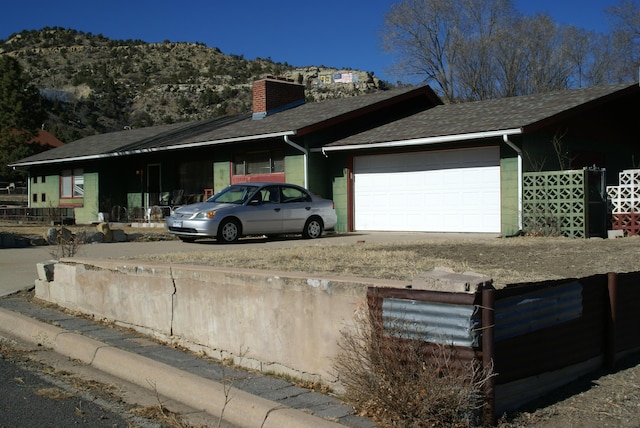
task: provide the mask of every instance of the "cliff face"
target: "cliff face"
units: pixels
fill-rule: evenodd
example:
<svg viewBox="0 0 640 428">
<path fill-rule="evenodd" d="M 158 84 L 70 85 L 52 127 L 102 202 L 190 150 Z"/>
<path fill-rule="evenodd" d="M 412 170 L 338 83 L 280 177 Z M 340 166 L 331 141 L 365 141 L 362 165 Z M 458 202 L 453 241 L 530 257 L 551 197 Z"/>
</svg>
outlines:
<svg viewBox="0 0 640 428">
<path fill-rule="evenodd" d="M 111 40 L 100 35 L 59 28 L 47 28 L 37 31 L 24 31 L 0 42 L 0 55 L 11 55 L 17 59 L 45 99 L 49 118 L 43 126 L 61 140 L 67 142 L 92 134 L 118 130 L 128 127 L 138 127 L 209 118 L 222 115 L 251 111 L 251 88 L 253 81 L 268 75 L 283 77 L 305 85 L 308 102 L 357 95 L 386 88 L 386 82 L 381 81 L 369 72 L 310 66 L 301 68 L 260 58 L 249 60 L 237 55 L 225 55 L 220 50 L 197 43 L 178 43 L 168 42 L 151 44 L 138 40 Z"/>
</svg>

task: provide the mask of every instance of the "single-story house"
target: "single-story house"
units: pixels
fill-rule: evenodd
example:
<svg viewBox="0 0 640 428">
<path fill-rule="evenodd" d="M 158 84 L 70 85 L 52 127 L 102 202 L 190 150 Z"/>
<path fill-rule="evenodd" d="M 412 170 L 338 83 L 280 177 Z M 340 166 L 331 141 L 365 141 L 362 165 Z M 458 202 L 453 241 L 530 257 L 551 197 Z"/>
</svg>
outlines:
<svg viewBox="0 0 640 428">
<path fill-rule="evenodd" d="M 636 118 L 640 99 L 640 87 L 636 84 L 619 84 L 492 100 L 435 106 L 410 116 L 327 144 L 322 149 L 332 162 L 344 165 L 351 175 L 347 186 L 348 230 L 467 232 L 495 232 L 508 236 L 522 231 L 522 173 L 533 172 L 578 169 L 593 167 L 606 170 L 607 185 L 614 185 L 619 171 L 640 165 L 640 122 Z M 596 190 L 604 195 L 605 191 L 601 186 Z"/>
<path fill-rule="evenodd" d="M 285 181 L 303 185 L 313 192 L 334 200 L 338 216 L 337 231 L 369 230 L 514 233 L 521 229 L 522 173 L 529 171 L 545 171 L 592 166 L 607 169 L 609 179 L 640 161 L 639 126 L 634 116 L 640 96 L 639 85 L 623 84 L 460 104 L 445 105 L 428 86 L 401 89 L 315 103 L 304 103 L 304 87 L 288 81 L 268 77 L 253 84 L 253 113 L 195 122 L 165 125 L 92 136 L 11 164 L 29 170 L 30 207 L 73 207 L 77 223 L 93 222 L 116 206 L 132 210 L 179 204 L 199 199 L 232 183 L 251 181 Z"/>
</svg>

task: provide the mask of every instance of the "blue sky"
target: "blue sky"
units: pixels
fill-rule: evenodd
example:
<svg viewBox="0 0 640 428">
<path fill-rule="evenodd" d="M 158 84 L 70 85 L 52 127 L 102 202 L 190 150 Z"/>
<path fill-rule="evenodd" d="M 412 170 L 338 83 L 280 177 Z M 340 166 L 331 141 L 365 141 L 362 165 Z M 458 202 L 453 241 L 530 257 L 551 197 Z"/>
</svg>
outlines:
<svg viewBox="0 0 640 428">
<path fill-rule="evenodd" d="M 141 39 L 148 42 L 174 41 L 203 43 L 211 47 L 218 47 L 224 54 L 237 54 L 249 59 L 260 57 L 297 66 L 320 65 L 338 68 L 350 68 L 373 72 L 380 77 L 395 83 L 396 77 L 387 73 L 393 59 L 380 48 L 380 33 L 385 15 L 396 1 L 388 0 L 348 0 L 343 2 L 317 1 L 277 2 L 247 0 L 170 1 L 162 0 L 150 1 L 146 0 L 70 1 L 14 0 L 3 5 L 0 21 L 0 39 L 5 39 L 13 33 L 57 26 L 97 34 L 113 39 Z M 617 4 L 619 0 L 514 0 L 515 7 L 524 14 L 549 13 L 556 22 L 599 31 L 607 31 L 608 27 L 603 10 L 610 5 Z"/>
</svg>

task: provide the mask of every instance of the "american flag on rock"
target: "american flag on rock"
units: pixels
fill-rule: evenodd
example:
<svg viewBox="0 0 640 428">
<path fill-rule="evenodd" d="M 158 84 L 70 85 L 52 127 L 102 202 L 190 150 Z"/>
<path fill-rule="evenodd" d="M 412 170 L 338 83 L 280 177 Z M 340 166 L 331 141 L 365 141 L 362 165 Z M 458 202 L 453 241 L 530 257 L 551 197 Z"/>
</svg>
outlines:
<svg viewBox="0 0 640 428">
<path fill-rule="evenodd" d="M 353 73 L 336 73 L 333 75 L 333 79 L 334 83 L 351 83 L 354 81 L 353 77 Z"/>
</svg>

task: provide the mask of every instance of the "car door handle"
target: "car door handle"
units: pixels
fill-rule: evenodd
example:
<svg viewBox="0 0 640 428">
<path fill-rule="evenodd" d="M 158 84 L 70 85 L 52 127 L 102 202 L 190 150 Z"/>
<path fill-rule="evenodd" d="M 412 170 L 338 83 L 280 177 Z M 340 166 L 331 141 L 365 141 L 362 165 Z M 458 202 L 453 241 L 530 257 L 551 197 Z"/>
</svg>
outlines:
<svg viewBox="0 0 640 428">
<path fill-rule="evenodd" d="M 308 211 L 312 209 L 310 208 L 312 207 L 308 206 L 304 208 Z"/>
<path fill-rule="evenodd" d="M 274 208 L 274 211 L 279 212 L 280 212 L 281 208 Z"/>
</svg>

